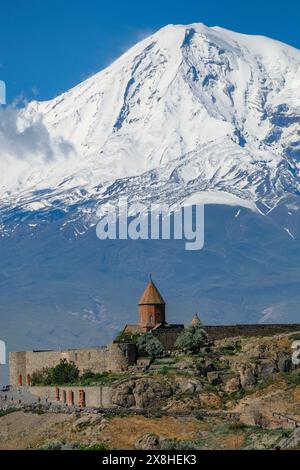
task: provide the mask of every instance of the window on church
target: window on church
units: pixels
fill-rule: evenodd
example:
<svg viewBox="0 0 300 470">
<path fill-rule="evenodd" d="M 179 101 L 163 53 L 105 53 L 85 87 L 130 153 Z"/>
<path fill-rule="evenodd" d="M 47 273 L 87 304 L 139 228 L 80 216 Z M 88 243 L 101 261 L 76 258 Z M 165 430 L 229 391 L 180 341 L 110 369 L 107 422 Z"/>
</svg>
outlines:
<svg viewBox="0 0 300 470">
<path fill-rule="evenodd" d="M 76 352 L 74 355 L 74 360 L 77 361 L 78 359 L 78 355 Z"/>
</svg>

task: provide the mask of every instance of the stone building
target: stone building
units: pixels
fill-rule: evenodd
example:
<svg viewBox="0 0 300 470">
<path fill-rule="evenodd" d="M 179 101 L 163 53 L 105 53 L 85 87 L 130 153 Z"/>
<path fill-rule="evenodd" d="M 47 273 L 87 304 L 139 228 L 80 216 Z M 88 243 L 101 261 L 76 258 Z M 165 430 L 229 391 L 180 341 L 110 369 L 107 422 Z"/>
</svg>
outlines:
<svg viewBox="0 0 300 470">
<path fill-rule="evenodd" d="M 107 346 L 81 349 L 70 349 L 58 351 L 33 351 L 13 352 L 9 354 L 9 362 L 10 384 L 14 386 L 30 385 L 30 378 L 33 372 L 40 370 L 44 367 L 55 367 L 61 360 L 65 359 L 69 362 L 75 362 L 81 374 L 88 371 L 96 373 L 111 371 L 124 371 L 131 365 L 135 364 L 137 359 L 137 352 L 135 344 L 114 342 Z"/>
<path fill-rule="evenodd" d="M 58 351 L 33 351 L 13 352 L 9 354 L 10 384 L 14 386 L 29 385 L 32 373 L 46 367 L 54 367 L 63 359 L 76 364 L 81 374 L 88 371 L 96 373 L 111 371 L 125 371 L 131 366 L 136 364 L 138 357 L 136 346 L 130 342 L 115 341 L 106 346 L 81 349 L 69 349 Z M 126 325 L 123 331 L 125 333 L 142 333 L 151 332 L 163 345 L 166 351 L 172 350 L 178 336 L 184 329 L 184 324 L 168 324 L 166 317 L 166 303 L 151 278 L 138 303 L 138 324 Z M 203 327 L 211 338 L 218 339 L 240 336 L 266 336 L 286 333 L 300 330 L 300 324 L 258 324 L 249 324 L 247 325 L 223 325 L 210 326 L 204 325 Z M 192 325 L 198 325 L 202 323 L 197 313 L 192 320 Z"/>
<path fill-rule="evenodd" d="M 184 324 L 171 324 L 167 323 L 165 309 L 166 305 L 164 300 L 151 278 L 139 301 L 138 308 L 138 324 L 126 325 L 123 331 L 126 333 L 145 332 L 152 332 L 152 334 L 160 340 L 166 350 L 170 350 L 174 348 L 175 341 L 184 328 Z"/>
<path fill-rule="evenodd" d="M 13 352 L 9 354 L 10 384 L 14 386 L 29 385 L 31 376 L 33 372 L 40 370 L 44 367 L 55 367 L 61 360 L 65 359 L 69 362 L 75 362 L 81 374 L 88 371 L 96 373 L 111 371 L 124 371 L 130 366 L 136 364 L 137 358 L 137 348 L 133 343 L 115 341 L 106 346 L 80 349 L 70 349 L 58 351 L 33 351 Z M 152 280 L 148 284 L 139 302 L 138 309 L 139 322 L 135 325 L 126 325 L 124 331 L 129 332 L 147 332 L 152 331 L 155 336 L 161 341 L 166 350 L 173 349 L 175 340 L 183 329 L 184 325 L 174 325 L 166 323 L 165 310 L 165 302 Z"/>
</svg>

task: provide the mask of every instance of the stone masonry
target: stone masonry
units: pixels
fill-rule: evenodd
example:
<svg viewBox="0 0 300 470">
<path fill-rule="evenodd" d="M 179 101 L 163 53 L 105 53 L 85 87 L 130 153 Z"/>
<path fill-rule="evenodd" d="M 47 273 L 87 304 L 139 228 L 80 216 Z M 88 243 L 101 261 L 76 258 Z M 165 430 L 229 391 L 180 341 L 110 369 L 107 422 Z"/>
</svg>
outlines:
<svg viewBox="0 0 300 470">
<path fill-rule="evenodd" d="M 88 371 L 96 373 L 112 371 L 124 371 L 136 363 L 138 356 L 136 347 L 133 343 L 115 341 L 107 346 L 82 349 L 69 349 L 61 351 L 42 351 L 12 352 L 9 356 L 10 384 L 14 386 L 30 386 L 30 378 L 33 372 L 40 370 L 44 367 L 53 367 L 59 364 L 60 360 L 65 359 L 69 362 L 74 362 L 78 367 L 81 374 Z M 139 302 L 138 309 L 138 323 L 133 325 L 126 325 L 122 333 L 126 334 L 151 332 L 163 345 L 165 350 L 172 350 L 177 338 L 184 329 L 184 324 L 170 324 L 166 321 L 165 308 L 165 302 L 151 278 Z M 268 336 L 296 331 L 300 331 L 300 324 L 248 324 L 244 325 L 203 326 L 210 337 L 217 340 L 227 338 L 241 336 Z M 200 319 L 196 315 L 192 322 L 200 323 Z"/>
<path fill-rule="evenodd" d="M 60 360 L 65 359 L 69 362 L 74 362 L 79 369 L 80 373 L 90 371 L 95 373 L 109 371 L 122 371 L 127 369 L 131 365 L 135 364 L 137 359 L 137 353 L 135 345 L 130 343 L 120 343 L 114 342 L 107 346 L 83 349 L 71 349 L 59 351 L 41 351 L 13 352 L 9 354 L 10 384 L 14 386 L 30 385 L 30 377 L 33 372 L 40 370 L 44 367 L 53 367 L 59 364 Z"/>
</svg>

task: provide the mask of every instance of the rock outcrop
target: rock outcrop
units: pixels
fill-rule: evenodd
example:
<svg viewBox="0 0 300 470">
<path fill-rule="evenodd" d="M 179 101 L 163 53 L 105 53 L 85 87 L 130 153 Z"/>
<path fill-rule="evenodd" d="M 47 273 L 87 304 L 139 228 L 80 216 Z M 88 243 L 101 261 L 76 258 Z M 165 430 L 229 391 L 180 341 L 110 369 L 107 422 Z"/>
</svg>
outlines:
<svg viewBox="0 0 300 470">
<path fill-rule="evenodd" d="M 134 407 L 139 408 L 153 408 L 157 403 L 161 403 L 165 399 L 171 396 L 173 392 L 171 385 L 167 381 L 149 378 L 140 378 L 138 379 L 133 379 L 118 385 L 115 389 L 112 396 L 112 403 L 121 407 L 126 408 Z"/>
</svg>

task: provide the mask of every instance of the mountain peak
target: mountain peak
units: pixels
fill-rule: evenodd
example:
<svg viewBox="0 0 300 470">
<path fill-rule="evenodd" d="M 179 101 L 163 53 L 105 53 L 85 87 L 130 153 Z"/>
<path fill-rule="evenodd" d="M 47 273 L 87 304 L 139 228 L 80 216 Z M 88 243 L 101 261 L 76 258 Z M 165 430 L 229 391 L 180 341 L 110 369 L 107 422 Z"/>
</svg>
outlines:
<svg viewBox="0 0 300 470">
<path fill-rule="evenodd" d="M 4 176 L 0 190 L 0 200 L 12 200 L 28 204 L 31 208 L 51 205 L 58 195 L 66 202 L 86 199 L 114 197 L 120 194 L 120 189 L 134 197 L 140 197 L 138 180 L 143 182 L 143 196 L 149 199 L 170 200 L 175 204 L 196 194 L 209 193 L 211 202 L 219 200 L 221 194 L 227 194 L 239 204 L 247 206 L 260 200 L 272 208 L 286 192 L 294 193 L 298 191 L 298 161 L 300 157 L 300 141 L 298 133 L 300 110 L 300 51 L 270 39 L 236 33 L 217 27 L 211 28 L 201 23 L 187 25 L 167 25 L 129 50 L 107 68 L 51 101 L 31 103 L 5 124 L 11 132 L 2 135 L 1 172 Z M 14 161 L 14 172 L 9 171 Z"/>
</svg>

